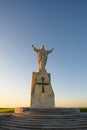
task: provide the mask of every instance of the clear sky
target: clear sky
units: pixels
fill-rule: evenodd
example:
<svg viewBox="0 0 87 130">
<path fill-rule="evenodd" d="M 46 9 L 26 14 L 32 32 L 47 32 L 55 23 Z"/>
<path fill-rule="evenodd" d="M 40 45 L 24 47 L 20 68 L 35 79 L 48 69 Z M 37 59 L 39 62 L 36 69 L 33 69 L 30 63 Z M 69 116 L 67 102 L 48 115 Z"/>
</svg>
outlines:
<svg viewBox="0 0 87 130">
<path fill-rule="evenodd" d="M 87 0 L 0 0 L 0 107 L 20 107 L 29 106 L 30 102 L 30 94 L 31 88 L 32 72 L 35 71 L 37 72 L 37 64 L 36 55 L 32 48 L 32 44 L 38 48 L 43 44 L 45 45 L 45 49 L 50 49 L 54 48 L 53 53 L 49 54 L 47 63 L 46 68 L 48 73 L 51 73 L 51 81 L 52 85 L 55 95 L 55 100 L 56 106 L 61 107 L 77 107 L 82 106 L 87 107 Z"/>
</svg>

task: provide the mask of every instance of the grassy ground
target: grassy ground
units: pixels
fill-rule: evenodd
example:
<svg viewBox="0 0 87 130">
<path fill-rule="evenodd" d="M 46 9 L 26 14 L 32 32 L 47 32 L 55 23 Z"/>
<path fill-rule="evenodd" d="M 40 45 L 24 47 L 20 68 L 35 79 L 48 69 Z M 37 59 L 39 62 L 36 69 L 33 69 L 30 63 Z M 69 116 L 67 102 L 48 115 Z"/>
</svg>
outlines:
<svg viewBox="0 0 87 130">
<path fill-rule="evenodd" d="M 79 108 L 80 110 L 80 112 L 87 112 L 87 108 Z"/>
<path fill-rule="evenodd" d="M 14 108 L 0 108 L 0 113 L 5 113 L 14 112 Z"/>
</svg>

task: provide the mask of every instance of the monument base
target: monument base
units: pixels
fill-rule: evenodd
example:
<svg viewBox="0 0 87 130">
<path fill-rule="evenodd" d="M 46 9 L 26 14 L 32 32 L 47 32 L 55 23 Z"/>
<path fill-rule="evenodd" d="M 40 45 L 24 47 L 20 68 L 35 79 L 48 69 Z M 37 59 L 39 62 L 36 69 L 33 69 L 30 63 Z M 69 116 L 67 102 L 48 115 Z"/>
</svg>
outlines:
<svg viewBox="0 0 87 130">
<path fill-rule="evenodd" d="M 0 117 L 0 130 L 31 130 L 87 130 L 87 113 L 85 112 L 80 112 L 79 109 L 73 108 L 53 108 L 49 109 L 45 108 L 44 109 L 34 108 L 16 108 L 14 113 L 1 114 Z"/>
<path fill-rule="evenodd" d="M 31 114 L 30 113 L 33 115 L 33 114 L 38 115 L 39 114 L 40 115 L 44 115 L 42 114 L 46 115 L 44 114 L 49 115 L 70 115 L 75 114 L 80 112 L 81 111 L 77 108 L 56 108 L 58 107 L 52 108 L 34 108 L 24 107 L 26 108 L 20 107 L 22 108 L 15 108 L 15 113 L 24 113 L 27 114 L 25 113 L 29 114 L 27 113 Z"/>
<path fill-rule="evenodd" d="M 45 70 L 44 70 L 40 72 L 33 72 L 32 76 L 32 80 L 31 93 L 31 100 L 30 107 L 33 108 L 53 108 L 55 107 L 54 102 L 54 93 L 52 89 L 50 75 L 48 72 L 47 74 Z"/>
</svg>

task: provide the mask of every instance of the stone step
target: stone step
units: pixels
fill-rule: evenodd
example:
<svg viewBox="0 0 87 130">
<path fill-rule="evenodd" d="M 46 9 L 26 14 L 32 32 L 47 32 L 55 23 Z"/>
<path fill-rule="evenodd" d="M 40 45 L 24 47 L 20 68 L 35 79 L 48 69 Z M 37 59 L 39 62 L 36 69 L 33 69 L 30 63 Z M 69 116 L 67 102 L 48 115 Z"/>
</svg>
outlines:
<svg viewBox="0 0 87 130">
<path fill-rule="evenodd" d="M 69 114 L 78 113 L 81 111 L 79 109 L 75 108 L 16 108 L 15 111 L 15 113 L 30 112 L 32 114 L 41 114 L 39 115 L 44 114 L 52 114 L 50 115 L 57 114 L 61 114 L 59 115 L 64 114 Z"/>
<path fill-rule="evenodd" d="M 46 110 L 40 109 L 41 110 L 32 109 L 34 110 L 24 112 L 22 113 L 3 114 L 0 114 L 0 130 L 87 130 L 87 113 L 74 112 L 70 114 L 67 114 L 67 110 L 62 109 L 61 111 L 60 109 L 61 113 L 62 114 L 58 113 L 60 114 L 53 112 L 54 111 L 56 110 L 55 109 L 50 110 L 50 112 L 49 111 L 47 108 L 47 110 L 45 109 Z M 64 113 L 63 115 L 63 111 L 66 111 L 65 115 Z M 43 113 L 39 114 L 40 110 Z M 55 114 L 52 114 L 50 113 L 51 111 L 54 113 Z M 46 112 L 48 111 L 50 114 L 45 113 Z M 69 109 L 69 110 L 73 111 L 70 109 Z M 58 111 L 59 112 L 58 110 L 55 111 Z"/>
</svg>

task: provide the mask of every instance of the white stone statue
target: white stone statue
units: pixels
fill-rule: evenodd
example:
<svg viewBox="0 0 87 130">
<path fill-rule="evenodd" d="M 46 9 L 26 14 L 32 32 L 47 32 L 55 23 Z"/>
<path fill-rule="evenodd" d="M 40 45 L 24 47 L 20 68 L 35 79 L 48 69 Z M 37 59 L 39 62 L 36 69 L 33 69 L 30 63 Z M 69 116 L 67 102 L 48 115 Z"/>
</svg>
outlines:
<svg viewBox="0 0 87 130">
<path fill-rule="evenodd" d="M 47 58 L 48 54 L 52 52 L 54 49 L 53 48 L 50 50 L 46 50 L 44 49 L 44 45 L 40 46 L 40 49 L 35 48 L 32 44 L 32 46 L 37 55 L 38 65 L 38 69 L 40 73 L 41 70 L 45 70 L 46 62 L 47 62 Z"/>
</svg>

